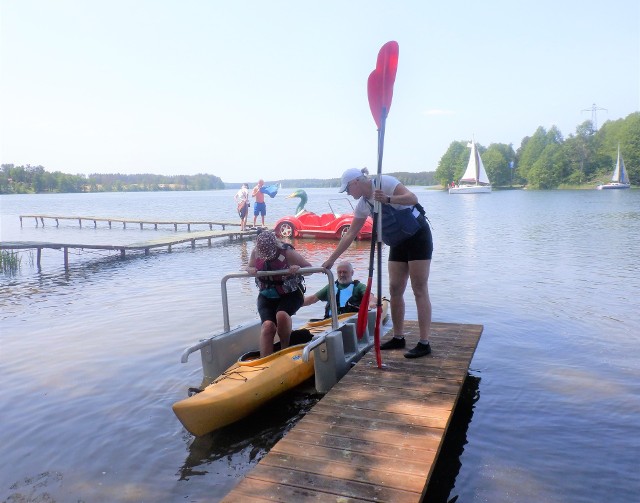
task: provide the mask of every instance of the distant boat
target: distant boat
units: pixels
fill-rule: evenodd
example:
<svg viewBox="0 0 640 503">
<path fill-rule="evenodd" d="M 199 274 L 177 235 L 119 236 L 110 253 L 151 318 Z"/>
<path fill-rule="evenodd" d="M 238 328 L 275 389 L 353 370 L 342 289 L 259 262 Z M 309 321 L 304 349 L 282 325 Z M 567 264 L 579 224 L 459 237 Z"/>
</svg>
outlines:
<svg viewBox="0 0 640 503">
<path fill-rule="evenodd" d="M 491 193 L 491 184 L 484 167 L 483 163 L 476 146 L 474 140 L 469 144 L 471 151 L 467 167 L 465 172 L 457 185 L 454 185 L 449 188 L 449 194 L 484 193 Z"/>
<path fill-rule="evenodd" d="M 613 173 L 610 183 L 598 185 L 596 188 L 599 190 L 612 189 L 626 189 L 630 188 L 630 183 L 627 171 L 625 167 L 623 159 L 620 154 L 620 148 L 618 144 L 618 152 L 616 166 Z"/>
</svg>

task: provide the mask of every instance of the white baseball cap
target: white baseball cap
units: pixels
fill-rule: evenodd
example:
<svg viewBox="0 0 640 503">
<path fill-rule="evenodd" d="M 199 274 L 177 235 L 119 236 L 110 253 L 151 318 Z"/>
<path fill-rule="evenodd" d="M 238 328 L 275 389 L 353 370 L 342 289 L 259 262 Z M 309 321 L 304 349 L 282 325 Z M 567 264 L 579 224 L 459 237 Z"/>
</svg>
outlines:
<svg viewBox="0 0 640 503">
<path fill-rule="evenodd" d="M 363 176 L 363 172 L 359 169 L 353 168 L 348 168 L 342 175 L 341 182 L 341 186 L 339 192 L 341 193 L 346 191 L 349 183 L 354 180 L 362 176 Z"/>
</svg>

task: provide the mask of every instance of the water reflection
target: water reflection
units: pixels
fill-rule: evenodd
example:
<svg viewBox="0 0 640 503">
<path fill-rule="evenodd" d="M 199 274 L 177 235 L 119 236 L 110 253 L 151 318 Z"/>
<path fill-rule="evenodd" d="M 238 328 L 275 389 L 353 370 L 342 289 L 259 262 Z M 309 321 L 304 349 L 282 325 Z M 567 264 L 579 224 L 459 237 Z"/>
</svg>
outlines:
<svg viewBox="0 0 640 503">
<path fill-rule="evenodd" d="M 179 480 L 188 480 L 193 477 L 205 475 L 210 472 L 231 474 L 235 477 L 240 477 L 252 469 L 266 454 L 313 406 L 322 397 L 315 392 L 312 379 L 296 388 L 276 398 L 245 419 L 200 437 L 185 436 L 186 441 L 193 440 L 188 447 L 188 456 L 178 472 Z"/>
</svg>

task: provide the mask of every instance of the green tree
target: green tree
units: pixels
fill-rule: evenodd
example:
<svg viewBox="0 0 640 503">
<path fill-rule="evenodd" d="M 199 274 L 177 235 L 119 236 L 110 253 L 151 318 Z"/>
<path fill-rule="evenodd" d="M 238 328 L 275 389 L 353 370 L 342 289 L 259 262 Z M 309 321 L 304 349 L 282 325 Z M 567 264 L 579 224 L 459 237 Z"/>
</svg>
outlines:
<svg viewBox="0 0 640 503">
<path fill-rule="evenodd" d="M 454 141 L 450 145 L 446 152 L 441 158 L 435 173 L 435 178 L 443 187 L 449 185 L 452 181 L 456 181 L 461 177 L 465 170 L 469 159 L 470 151 L 467 146 L 468 142 L 458 141 Z"/>
</svg>

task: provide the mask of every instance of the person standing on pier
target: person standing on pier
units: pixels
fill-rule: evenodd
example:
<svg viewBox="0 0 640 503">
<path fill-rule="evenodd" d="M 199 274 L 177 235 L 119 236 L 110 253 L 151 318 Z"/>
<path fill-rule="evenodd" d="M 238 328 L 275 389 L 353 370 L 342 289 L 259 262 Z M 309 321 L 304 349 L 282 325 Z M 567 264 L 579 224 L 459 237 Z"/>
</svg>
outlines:
<svg viewBox="0 0 640 503">
<path fill-rule="evenodd" d="M 304 279 L 302 275 L 297 273 L 301 267 L 311 267 L 310 263 L 296 251 L 291 245 L 280 242 L 272 231 L 262 231 L 256 238 L 256 244 L 251 254 L 247 270 L 251 274 L 262 271 L 289 270 L 289 275 L 262 276 L 254 278 L 259 289 L 257 303 L 258 312 L 262 323 L 260 339 L 260 356 L 264 357 L 273 353 L 274 338 L 277 332 L 281 345 L 281 349 L 288 347 L 292 328 L 292 322 L 291 317 L 302 307 L 304 300 Z"/>
<path fill-rule="evenodd" d="M 255 200 L 254 205 L 254 214 L 253 227 L 255 227 L 258 215 L 261 215 L 262 227 L 265 227 L 266 206 L 264 193 L 261 190 L 264 184 L 264 182 L 261 178 L 253 189 L 252 192 L 252 196 Z"/>
<path fill-rule="evenodd" d="M 354 218 L 348 232 L 342 238 L 334 251 L 324 263 L 323 267 L 330 269 L 336 260 L 354 241 L 368 216 L 373 213 L 373 205 L 375 201 L 381 203 L 382 221 L 382 241 L 390 247 L 388 262 L 388 269 L 391 311 L 394 336 L 379 347 L 383 350 L 400 349 L 405 348 L 404 328 L 405 308 L 404 293 L 409 279 L 416 303 L 420 336 L 420 340 L 416 346 L 403 355 L 407 358 L 415 358 L 430 355 L 429 333 L 431 324 L 432 308 L 428 290 L 428 282 L 433 249 L 432 235 L 422 207 L 419 203 L 416 195 L 408 189 L 393 176 L 381 175 L 381 187 L 375 187 L 375 179 L 369 178 L 367 169 L 350 168 L 343 173 L 339 192 L 345 192 L 358 201 L 354 213 Z"/>
<path fill-rule="evenodd" d="M 240 217 L 241 221 L 241 231 L 246 231 L 246 222 L 248 213 L 249 201 L 249 197 L 248 184 L 244 183 L 241 188 L 234 197 L 237 207 L 238 213 Z"/>
</svg>

